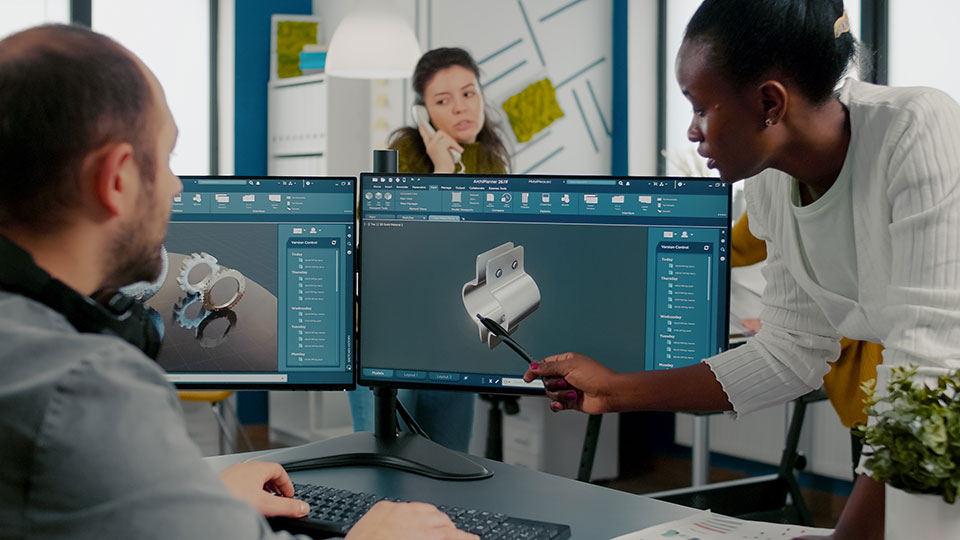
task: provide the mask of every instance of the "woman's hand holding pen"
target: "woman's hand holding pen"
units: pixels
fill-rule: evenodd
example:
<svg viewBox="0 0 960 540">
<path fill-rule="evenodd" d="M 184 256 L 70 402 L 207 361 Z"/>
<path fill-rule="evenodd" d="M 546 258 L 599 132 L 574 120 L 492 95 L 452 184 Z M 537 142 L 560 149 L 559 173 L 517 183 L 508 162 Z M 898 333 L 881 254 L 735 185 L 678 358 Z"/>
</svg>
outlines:
<svg viewBox="0 0 960 540">
<path fill-rule="evenodd" d="M 540 362 L 532 364 L 524 376 L 525 382 L 530 382 L 539 377 L 543 379 L 547 395 L 551 400 L 551 411 L 557 411 L 570 409 L 592 414 L 612 412 L 611 393 L 618 374 L 587 356 L 577 353 L 569 352 L 545 358 Z"/>
</svg>

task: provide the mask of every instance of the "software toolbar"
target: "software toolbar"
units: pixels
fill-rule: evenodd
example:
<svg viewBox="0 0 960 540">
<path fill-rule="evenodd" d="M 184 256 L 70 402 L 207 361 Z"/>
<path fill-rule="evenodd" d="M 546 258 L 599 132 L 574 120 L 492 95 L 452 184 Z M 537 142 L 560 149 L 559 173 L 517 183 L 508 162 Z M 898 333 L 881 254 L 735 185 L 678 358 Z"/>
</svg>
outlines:
<svg viewBox="0 0 960 540">
<path fill-rule="evenodd" d="M 175 196 L 172 207 L 173 214 L 236 215 L 314 215 L 343 216 L 352 214 L 354 182 L 350 180 L 331 182 L 322 182 L 314 180 L 285 180 L 281 181 L 226 179 L 183 179 L 183 191 Z"/>
<path fill-rule="evenodd" d="M 655 219 L 667 217 L 681 218 L 706 217 L 727 218 L 727 206 L 724 198 L 716 196 L 727 188 L 719 182 L 607 180 L 571 179 L 514 179 L 464 178 L 453 185 L 447 177 L 442 185 L 430 177 L 375 177 L 366 180 L 362 203 L 367 219 L 429 220 L 484 220 L 494 218 L 499 214 L 518 214 L 532 217 L 556 215 L 574 217 L 579 221 L 589 221 L 591 217 L 603 219 L 614 217 Z"/>
</svg>

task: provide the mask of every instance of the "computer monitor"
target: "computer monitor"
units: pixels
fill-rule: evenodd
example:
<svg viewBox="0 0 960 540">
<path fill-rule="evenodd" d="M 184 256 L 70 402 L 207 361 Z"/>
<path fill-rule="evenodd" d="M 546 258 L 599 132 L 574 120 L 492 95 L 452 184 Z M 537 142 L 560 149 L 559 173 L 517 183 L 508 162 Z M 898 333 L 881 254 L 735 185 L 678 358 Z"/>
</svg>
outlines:
<svg viewBox="0 0 960 540">
<path fill-rule="evenodd" d="M 175 198 L 165 246 L 168 264 L 160 289 L 146 292 L 147 304 L 159 311 L 165 326 L 158 362 L 168 373 L 169 380 L 181 388 L 278 389 L 350 389 L 354 387 L 354 276 L 355 178 L 183 176 L 183 192 Z"/>
<path fill-rule="evenodd" d="M 360 189 L 360 256 L 358 385 L 524 394 L 542 394 L 542 382 L 524 383 L 525 362 L 480 323 L 477 315 L 495 320 L 535 358 L 568 351 L 583 352 L 618 372 L 663 369 L 690 365 L 725 349 L 728 337 L 730 187 L 715 179 L 644 177 L 422 175 L 414 174 L 362 174 Z"/>
<path fill-rule="evenodd" d="M 260 456 L 283 464 L 287 470 L 344 465 L 374 465 L 398 468 L 438 478 L 460 480 L 481 479 L 493 474 L 485 467 L 412 433 L 395 433 L 395 388 L 426 388 L 494 393 L 541 394 L 542 384 L 521 382 L 526 364 L 477 318 L 478 314 L 500 325 L 535 358 L 570 350 L 584 352 L 616 370 L 665 369 L 693 364 L 724 349 L 728 335 L 728 262 L 730 187 L 714 179 L 560 176 L 364 174 L 360 180 L 359 274 L 357 372 L 359 385 L 374 386 L 377 397 L 376 433 L 363 432 Z"/>
</svg>

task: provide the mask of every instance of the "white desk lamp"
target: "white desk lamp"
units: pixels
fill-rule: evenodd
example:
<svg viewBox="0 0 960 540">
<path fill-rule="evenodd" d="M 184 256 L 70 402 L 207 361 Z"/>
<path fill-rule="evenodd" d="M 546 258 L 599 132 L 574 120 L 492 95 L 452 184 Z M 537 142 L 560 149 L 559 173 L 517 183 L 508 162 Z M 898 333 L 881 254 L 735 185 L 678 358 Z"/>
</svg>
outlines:
<svg viewBox="0 0 960 540">
<path fill-rule="evenodd" d="M 397 6 L 395 0 L 357 0 L 355 5 L 338 25 L 328 47 L 325 70 L 328 75 L 336 77 L 376 79 L 381 78 L 410 78 L 421 55 L 419 44 L 416 37 Z"/>
</svg>

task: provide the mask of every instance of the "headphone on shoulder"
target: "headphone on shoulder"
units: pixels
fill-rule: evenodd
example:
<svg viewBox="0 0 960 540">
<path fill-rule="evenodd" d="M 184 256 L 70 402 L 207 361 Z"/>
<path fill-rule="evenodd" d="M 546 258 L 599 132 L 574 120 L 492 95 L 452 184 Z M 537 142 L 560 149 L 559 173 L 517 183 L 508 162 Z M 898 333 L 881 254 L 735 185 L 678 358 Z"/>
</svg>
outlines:
<svg viewBox="0 0 960 540">
<path fill-rule="evenodd" d="M 87 296 L 80 294 L 39 267 L 30 254 L 0 234 L 0 259 L 3 263 L 0 267 L 0 289 L 24 296 L 41 303 L 62 314 L 77 331 L 84 333 L 97 333 L 117 336 L 135 346 L 152 359 L 157 359 L 163 336 L 162 318 L 157 312 L 137 299 L 116 292 L 104 305 Z"/>
</svg>

